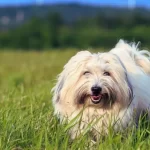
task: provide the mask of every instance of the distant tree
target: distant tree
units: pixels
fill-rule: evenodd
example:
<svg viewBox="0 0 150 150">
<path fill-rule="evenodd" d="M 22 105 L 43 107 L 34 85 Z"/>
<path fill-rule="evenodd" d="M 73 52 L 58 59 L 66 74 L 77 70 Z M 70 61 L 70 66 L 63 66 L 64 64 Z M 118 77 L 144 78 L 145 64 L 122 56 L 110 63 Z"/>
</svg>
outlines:
<svg viewBox="0 0 150 150">
<path fill-rule="evenodd" d="M 31 19 L 30 22 L 29 22 L 25 24 L 19 28 L 15 30 L 13 30 L 12 29 L 11 34 L 12 35 L 11 42 L 12 40 L 11 45 L 16 48 L 30 49 L 34 49 L 38 50 L 43 48 L 44 42 L 43 44 L 44 40 L 42 22 L 40 18 L 37 18 L 35 17 Z"/>
<path fill-rule="evenodd" d="M 48 15 L 47 19 L 48 29 L 49 32 L 48 33 L 50 38 L 49 39 L 49 43 L 51 47 L 58 47 L 59 45 L 59 41 L 60 27 L 61 27 L 63 22 L 61 17 L 60 14 L 56 13 Z"/>
</svg>

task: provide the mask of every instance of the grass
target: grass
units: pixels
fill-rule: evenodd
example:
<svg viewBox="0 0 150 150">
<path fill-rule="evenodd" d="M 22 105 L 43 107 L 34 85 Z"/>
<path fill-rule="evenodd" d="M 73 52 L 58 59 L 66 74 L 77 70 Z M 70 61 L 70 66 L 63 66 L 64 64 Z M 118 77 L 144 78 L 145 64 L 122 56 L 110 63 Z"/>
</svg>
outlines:
<svg viewBox="0 0 150 150">
<path fill-rule="evenodd" d="M 62 71 L 63 65 L 67 62 L 70 57 L 76 53 L 76 50 L 68 51 L 70 50 L 63 51 L 58 50 L 49 52 L 48 51 L 42 52 L 14 52 L 10 51 L 0 52 L 0 150 L 66 150 L 70 149 L 72 150 L 81 149 L 118 150 L 122 150 L 127 149 L 132 150 L 139 149 L 143 149 L 147 150 L 150 145 L 150 135 L 149 137 L 150 130 L 150 126 L 141 126 L 137 129 L 128 129 L 121 133 L 114 134 L 112 130 L 107 137 L 100 139 L 91 149 L 89 145 L 90 143 L 90 138 L 87 132 L 86 136 L 82 136 L 77 139 L 73 141 L 70 141 L 65 125 L 61 125 L 57 119 L 53 114 L 53 109 L 51 100 L 52 96 L 50 92 L 51 88 L 54 86 L 56 75 Z"/>
</svg>

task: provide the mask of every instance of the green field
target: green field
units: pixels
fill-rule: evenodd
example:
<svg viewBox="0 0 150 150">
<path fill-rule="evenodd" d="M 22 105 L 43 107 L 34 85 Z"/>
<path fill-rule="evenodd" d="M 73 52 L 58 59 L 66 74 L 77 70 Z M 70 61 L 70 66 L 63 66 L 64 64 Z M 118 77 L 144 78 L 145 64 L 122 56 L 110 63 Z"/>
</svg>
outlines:
<svg viewBox="0 0 150 150">
<path fill-rule="evenodd" d="M 70 50 L 54 50 L 56 51 L 34 52 L 14 52 L 10 51 L 0 52 L 0 150 L 29 150 L 66 150 L 70 149 L 74 150 L 78 149 L 82 150 L 86 149 L 113 150 L 121 150 L 125 149 L 128 150 L 143 149 L 147 150 L 150 146 L 149 126 L 141 126 L 137 129 L 128 129 L 121 133 L 114 133 L 110 130 L 109 135 L 100 139 L 92 148 L 89 146 L 90 142 L 90 138 L 87 132 L 86 136 L 81 136 L 80 138 L 70 142 L 67 132 L 67 127 L 59 124 L 59 122 L 55 116 L 53 116 L 53 109 L 51 100 L 52 96 L 50 92 L 51 89 L 54 85 L 57 74 L 61 72 L 63 65 L 67 62 L 70 57 L 76 53 L 76 50 L 68 51 Z"/>
</svg>

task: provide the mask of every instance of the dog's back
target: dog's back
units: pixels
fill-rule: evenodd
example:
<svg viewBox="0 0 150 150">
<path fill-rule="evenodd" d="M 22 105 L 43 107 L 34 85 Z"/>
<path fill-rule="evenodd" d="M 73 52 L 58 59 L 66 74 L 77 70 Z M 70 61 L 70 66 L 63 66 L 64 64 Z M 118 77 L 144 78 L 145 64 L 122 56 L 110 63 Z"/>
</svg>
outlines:
<svg viewBox="0 0 150 150">
<path fill-rule="evenodd" d="M 139 50 L 138 47 L 138 43 L 137 45 L 134 43 L 129 44 L 123 40 L 120 40 L 116 45 L 114 49 L 113 49 L 110 51 L 118 55 L 119 55 L 120 58 L 125 60 L 126 61 L 125 59 L 132 61 L 144 71 L 145 73 L 150 75 L 150 52 L 146 50 Z M 130 60 L 129 58 L 130 56 Z"/>
</svg>

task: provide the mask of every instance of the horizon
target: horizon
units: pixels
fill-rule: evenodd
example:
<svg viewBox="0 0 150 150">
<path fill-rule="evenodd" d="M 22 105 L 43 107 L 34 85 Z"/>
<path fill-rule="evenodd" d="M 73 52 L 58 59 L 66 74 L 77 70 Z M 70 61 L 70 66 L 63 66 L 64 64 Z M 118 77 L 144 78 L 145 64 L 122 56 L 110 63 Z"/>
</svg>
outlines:
<svg viewBox="0 0 150 150">
<path fill-rule="evenodd" d="M 0 6 L 16 6 L 33 5 L 45 5 L 50 4 L 48 5 L 55 4 L 76 4 L 96 6 L 100 6 L 104 7 L 102 6 L 117 7 L 125 7 L 132 8 L 141 7 L 150 8 L 150 2 L 147 2 L 150 0 L 121 0 L 123 1 L 117 0 L 107 0 L 103 1 L 95 0 L 17 0 L 13 1 L 7 0 L 1 0 L 0 2 Z"/>
</svg>

